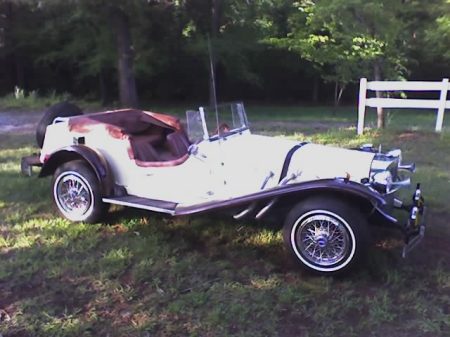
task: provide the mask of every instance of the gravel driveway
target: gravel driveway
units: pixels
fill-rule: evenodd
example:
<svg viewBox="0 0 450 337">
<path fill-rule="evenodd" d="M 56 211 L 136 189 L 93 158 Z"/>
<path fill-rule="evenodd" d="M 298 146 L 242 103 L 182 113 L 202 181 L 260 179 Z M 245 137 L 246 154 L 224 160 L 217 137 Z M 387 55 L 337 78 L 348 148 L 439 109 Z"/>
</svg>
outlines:
<svg viewBox="0 0 450 337">
<path fill-rule="evenodd" d="M 0 111 L 0 133 L 16 132 L 27 133 L 32 133 L 35 131 L 37 123 L 41 118 L 43 114 L 43 111 L 16 111 L 13 110 L 9 111 Z"/>
</svg>

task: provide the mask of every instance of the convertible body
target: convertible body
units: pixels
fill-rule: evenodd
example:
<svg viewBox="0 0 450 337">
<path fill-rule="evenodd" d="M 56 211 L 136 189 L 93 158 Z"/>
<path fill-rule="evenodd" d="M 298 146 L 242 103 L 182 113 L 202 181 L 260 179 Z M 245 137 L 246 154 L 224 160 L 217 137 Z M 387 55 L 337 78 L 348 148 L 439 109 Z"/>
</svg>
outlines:
<svg viewBox="0 0 450 337">
<path fill-rule="evenodd" d="M 53 195 L 56 205 L 63 216 L 74 221 L 98 221 L 104 213 L 105 205 L 114 204 L 139 208 L 174 215 L 184 215 L 210 211 L 225 210 L 232 213 L 235 219 L 274 217 L 285 221 L 285 241 L 302 266 L 313 271 L 328 273 L 339 272 L 351 266 L 365 243 L 366 234 L 358 234 L 367 225 L 352 222 L 389 226 L 400 231 L 405 237 L 404 255 L 415 246 L 424 234 L 424 205 L 419 184 L 414 192 L 412 204 L 406 205 L 395 197 L 397 190 L 410 184 L 409 175 L 415 170 L 414 165 L 402 165 L 400 149 L 384 154 L 368 145 L 355 149 L 345 149 L 252 134 L 250 130 L 243 104 L 234 103 L 223 107 L 219 106 L 210 110 L 201 108 L 187 112 L 187 128 L 175 117 L 141 110 L 127 109 L 67 117 L 56 117 L 46 129 L 42 150 L 38 156 L 24 158 L 22 162 L 23 171 L 29 172 L 31 166 L 42 166 L 40 176 L 53 175 Z M 403 224 L 391 213 L 394 207 L 408 211 L 408 220 Z"/>
</svg>

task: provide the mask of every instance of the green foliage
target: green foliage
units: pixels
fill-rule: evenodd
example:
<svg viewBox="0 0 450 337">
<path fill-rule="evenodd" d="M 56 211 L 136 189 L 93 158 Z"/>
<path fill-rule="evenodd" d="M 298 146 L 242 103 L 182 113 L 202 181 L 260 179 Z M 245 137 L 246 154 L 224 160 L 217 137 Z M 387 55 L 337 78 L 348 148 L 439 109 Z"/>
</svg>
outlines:
<svg viewBox="0 0 450 337">
<path fill-rule="evenodd" d="M 359 80 L 362 77 L 370 77 L 373 65 L 377 62 L 381 64 L 386 78 L 396 79 L 405 75 L 406 68 L 405 47 L 408 43 L 408 33 L 405 29 L 407 23 L 401 18 L 403 7 L 398 1 L 332 0 L 318 1 L 301 1 L 294 4 L 296 8 L 289 18 L 289 31 L 286 35 L 269 38 L 267 42 L 276 46 L 296 52 L 304 59 L 310 61 L 325 81 L 337 82 L 342 85 Z"/>
<path fill-rule="evenodd" d="M 429 52 L 428 59 L 438 58 L 446 62 L 450 61 L 450 53 L 447 47 L 450 42 L 450 4 L 447 0 L 442 0 L 431 4 L 430 9 L 432 21 L 427 22 L 427 26 L 424 33 L 427 47 L 429 47 L 427 51 Z"/>
<path fill-rule="evenodd" d="M 57 94 L 56 91 L 52 91 L 47 95 L 39 95 L 37 91 L 33 91 L 26 93 L 23 89 L 16 87 L 15 92 L 0 98 L 0 108 L 3 109 L 31 109 L 29 110 L 41 109 L 57 103 L 63 101 L 70 99 L 71 96 L 67 93 L 61 94 Z"/>
<path fill-rule="evenodd" d="M 101 98 L 106 103 L 117 100 L 118 93 L 117 76 L 118 67 L 117 36 L 111 14 L 114 9 L 122 11 L 127 16 L 131 35 L 134 70 L 140 96 L 144 102 L 165 101 L 204 101 L 207 96 L 209 66 L 207 36 L 211 38 L 217 68 L 216 72 L 218 95 L 221 100 L 234 100 L 240 98 L 269 101 L 310 101 L 314 90 L 321 90 L 319 97 L 323 102 L 333 97 L 332 82 L 341 91 L 362 77 L 373 78 L 374 66 L 380 66 L 384 79 L 439 79 L 449 72 L 449 3 L 445 0 L 320 0 L 267 0 L 163 1 L 45 0 L 1 1 L 0 40 L 0 95 L 8 94 L 17 86 L 28 92 L 38 91 L 41 95 L 56 88 L 58 93 L 67 92 L 76 97 Z M 345 100 L 354 100 L 357 90 L 352 90 Z"/>
</svg>

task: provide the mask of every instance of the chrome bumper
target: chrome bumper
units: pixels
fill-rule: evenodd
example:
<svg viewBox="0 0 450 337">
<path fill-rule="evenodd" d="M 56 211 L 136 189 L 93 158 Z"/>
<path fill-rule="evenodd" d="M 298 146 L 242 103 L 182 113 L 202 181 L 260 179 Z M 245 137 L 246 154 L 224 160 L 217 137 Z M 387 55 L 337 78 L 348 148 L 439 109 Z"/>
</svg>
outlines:
<svg viewBox="0 0 450 337">
<path fill-rule="evenodd" d="M 40 161 L 39 155 L 35 154 L 35 155 L 26 156 L 21 158 L 21 172 L 23 175 L 30 176 L 32 175 L 32 167 L 35 166 L 40 167 L 43 165 Z"/>
<path fill-rule="evenodd" d="M 408 220 L 403 229 L 404 230 L 405 242 L 402 253 L 402 257 L 405 258 L 409 252 L 411 252 L 422 240 L 424 238 L 426 226 L 426 208 L 424 203 L 424 199 L 420 188 L 420 184 L 417 184 L 416 190 L 412 198 L 413 203 L 408 207 L 401 207 L 409 212 L 409 216 Z"/>
</svg>

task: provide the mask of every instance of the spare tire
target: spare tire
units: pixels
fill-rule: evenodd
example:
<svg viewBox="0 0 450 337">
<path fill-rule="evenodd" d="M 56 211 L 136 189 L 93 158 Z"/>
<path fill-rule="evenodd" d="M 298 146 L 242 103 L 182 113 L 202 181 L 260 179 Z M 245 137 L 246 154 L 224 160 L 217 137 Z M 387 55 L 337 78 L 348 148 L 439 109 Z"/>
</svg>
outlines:
<svg viewBox="0 0 450 337">
<path fill-rule="evenodd" d="M 82 115 L 82 110 L 77 106 L 66 101 L 65 102 L 61 102 L 49 107 L 39 122 L 37 126 L 36 133 L 36 140 L 39 147 L 42 148 L 44 141 L 47 126 L 53 122 L 55 118 L 60 117 L 68 117 Z"/>
</svg>

